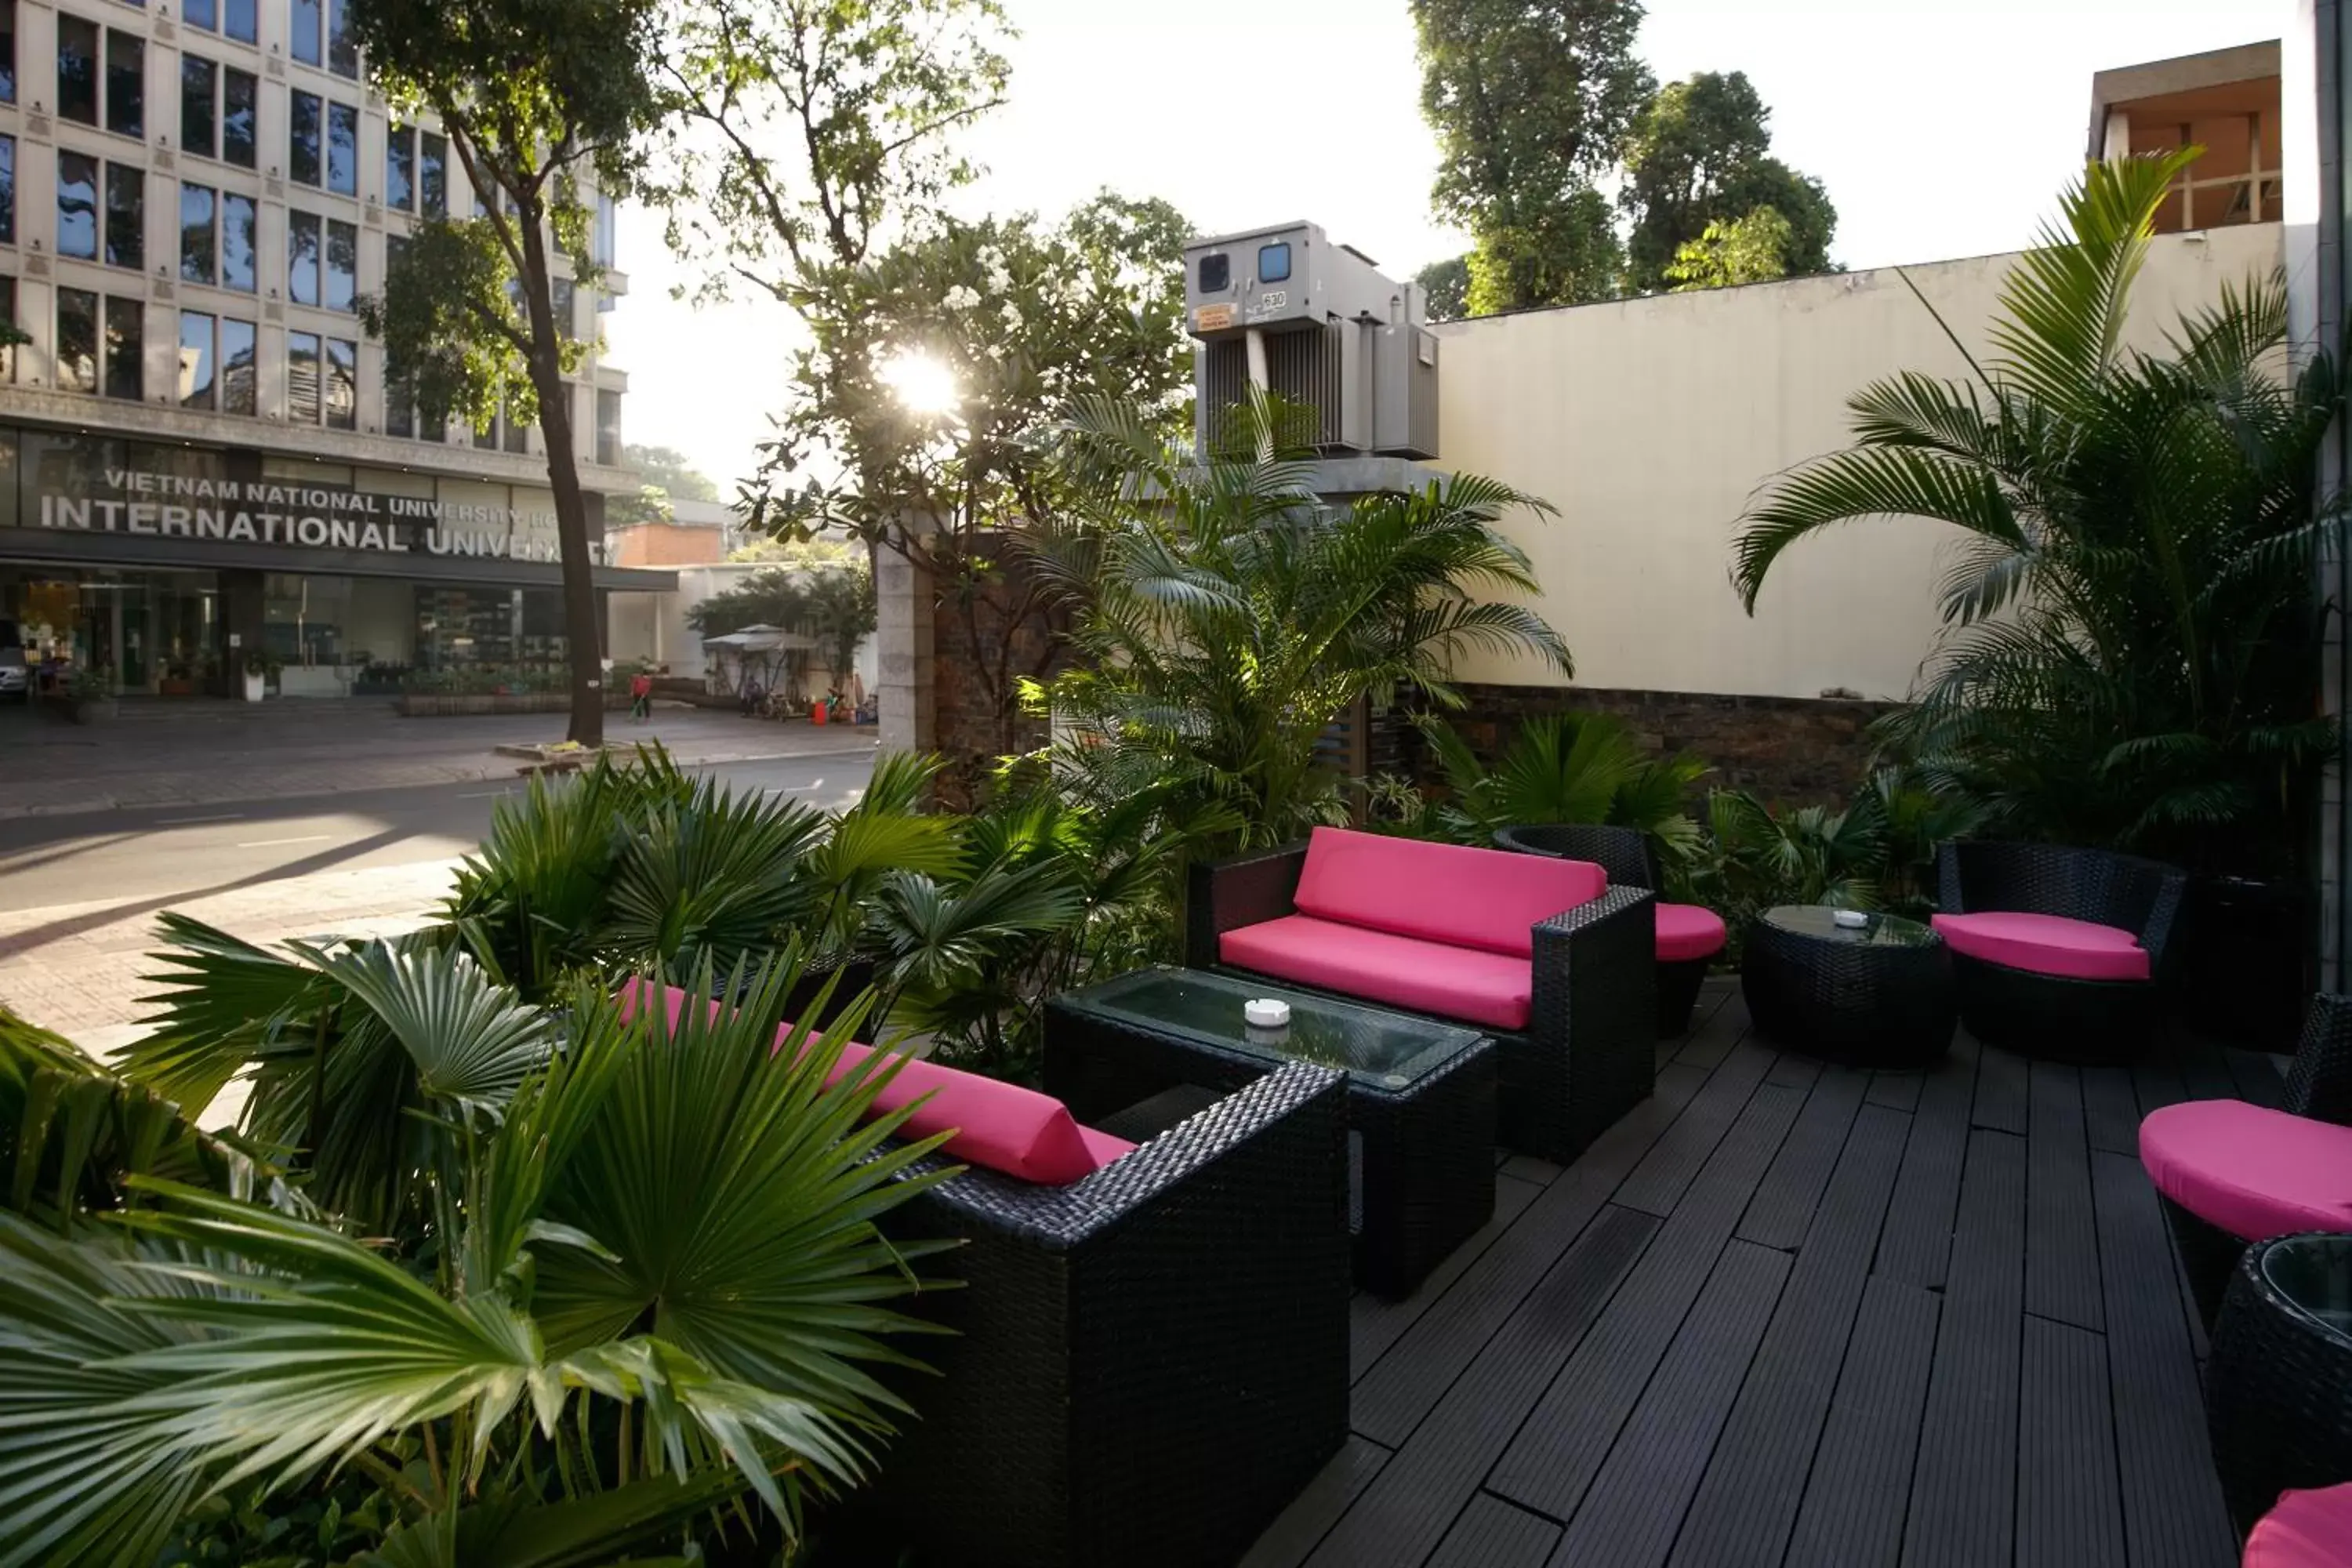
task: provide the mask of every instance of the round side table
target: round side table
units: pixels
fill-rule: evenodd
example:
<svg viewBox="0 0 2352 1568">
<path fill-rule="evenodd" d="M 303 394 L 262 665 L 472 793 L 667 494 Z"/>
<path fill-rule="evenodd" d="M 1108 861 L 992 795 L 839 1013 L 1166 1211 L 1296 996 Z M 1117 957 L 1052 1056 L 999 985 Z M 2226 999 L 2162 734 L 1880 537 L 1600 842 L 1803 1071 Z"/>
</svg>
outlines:
<svg viewBox="0 0 2352 1568">
<path fill-rule="evenodd" d="M 2234 1272 L 2214 1330 L 2206 1383 L 2209 1426 L 2216 1464 L 2233 1520 L 2242 1533 L 2276 1503 L 2283 1489 L 2325 1487 L 2352 1480 L 2352 1236 L 2311 1232 L 2250 1245 Z"/>
<path fill-rule="evenodd" d="M 1957 1026 L 1957 1002 L 1948 952 L 1941 937 L 1924 924 L 1891 915 L 1865 913 L 1853 924 L 1853 913 L 1822 906 L 1780 906 L 1757 918 L 1747 936 L 1742 963 L 1742 989 L 1756 1026 L 1781 1044 L 1815 1055 L 1872 1067 L 1915 1067 L 1932 1061 L 1948 1051 Z"/>
</svg>

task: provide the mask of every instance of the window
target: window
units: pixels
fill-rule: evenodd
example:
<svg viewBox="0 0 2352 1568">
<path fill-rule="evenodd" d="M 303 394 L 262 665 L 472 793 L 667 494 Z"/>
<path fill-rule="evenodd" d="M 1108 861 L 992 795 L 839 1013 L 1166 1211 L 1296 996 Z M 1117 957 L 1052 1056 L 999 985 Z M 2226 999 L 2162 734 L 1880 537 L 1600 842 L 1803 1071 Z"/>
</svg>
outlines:
<svg viewBox="0 0 2352 1568">
<path fill-rule="evenodd" d="M 224 317 L 219 323 L 219 358 L 223 413 L 250 416 L 257 414 L 256 328 L 253 322 Z"/>
<path fill-rule="evenodd" d="M 315 94 L 296 90 L 289 92 L 289 143 L 288 176 L 292 181 L 314 186 L 321 184 L 321 100 Z"/>
<path fill-rule="evenodd" d="M 60 118 L 93 126 L 99 123 L 99 89 L 98 63 L 100 28 L 93 23 L 60 12 L 57 18 L 58 46 L 57 68 L 57 112 Z"/>
<path fill-rule="evenodd" d="M 443 135 L 422 133 L 419 166 L 419 185 L 423 214 L 430 217 L 446 217 L 447 209 L 446 142 Z"/>
<path fill-rule="evenodd" d="M 387 206 L 404 210 L 414 210 L 415 200 L 416 166 L 416 130 L 412 126 L 394 125 L 388 130 L 385 201 Z"/>
<path fill-rule="evenodd" d="M 143 268 L 143 172 L 137 167 L 109 163 L 106 167 L 106 187 L 105 261 L 110 265 L 136 269 Z"/>
<path fill-rule="evenodd" d="M 357 46 L 349 21 L 349 0 L 328 0 L 328 64 L 333 73 L 355 79 L 359 76 Z"/>
<path fill-rule="evenodd" d="M 57 253 L 62 257 L 95 260 L 98 254 L 98 213 L 97 197 L 100 161 L 89 155 L 60 149 L 58 154 L 58 188 Z"/>
<path fill-rule="evenodd" d="M 109 29 L 107 33 L 107 130 L 133 138 L 143 138 L 144 41 L 137 36 Z"/>
<path fill-rule="evenodd" d="M 356 311 L 356 255 L 359 239 L 356 225 L 330 219 L 326 226 L 326 290 L 323 304 L 331 310 L 347 312 Z"/>
<path fill-rule="evenodd" d="M 616 208 L 609 196 L 600 192 L 595 199 L 592 233 L 592 260 L 598 268 L 611 268 L 616 265 Z"/>
<path fill-rule="evenodd" d="M 476 428 L 473 434 L 473 445 L 477 449 L 496 451 L 498 445 L 498 423 L 494 416 L 490 424 Z"/>
<path fill-rule="evenodd" d="M 181 313 L 178 379 L 179 405 L 184 408 L 210 410 L 217 405 L 217 363 L 215 350 L 216 318 L 209 314 L 184 310 Z"/>
<path fill-rule="evenodd" d="M 138 300 L 109 296 L 105 301 L 105 395 L 137 402 L 143 398 L 143 303 Z"/>
<path fill-rule="evenodd" d="M 0 276 L 0 321 L 13 327 L 16 325 L 16 279 L 12 276 Z M 16 344 L 0 342 L 0 381 L 13 383 L 16 378 Z"/>
<path fill-rule="evenodd" d="M 386 383 L 385 393 L 384 433 L 391 437 L 414 438 L 415 432 L 415 408 L 406 389 Z"/>
<path fill-rule="evenodd" d="M 320 422 L 321 405 L 320 374 L 320 338 L 314 333 L 289 331 L 287 334 L 288 354 L 288 416 L 289 421 L 315 426 Z"/>
<path fill-rule="evenodd" d="M 1197 266 L 1198 290 L 1204 294 L 1223 292 L 1231 287 L 1230 258 L 1220 253 L 1201 257 Z"/>
<path fill-rule="evenodd" d="M 221 198 L 221 287 L 250 293 L 257 292 L 257 274 L 255 201 L 251 197 L 233 193 L 224 193 Z"/>
<path fill-rule="evenodd" d="M 325 341 L 327 378 L 326 386 L 325 424 L 331 428 L 345 430 L 356 429 L 357 387 L 357 342 L 330 338 Z"/>
<path fill-rule="evenodd" d="M 191 184 L 182 184 L 180 202 L 180 277 L 184 281 L 212 286 L 217 279 L 216 197 L 213 188 Z"/>
<path fill-rule="evenodd" d="M 222 75 L 221 157 L 224 162 L 250 170 L 257 166 L 257 78 L 247 72 L 224 66 Z"/>
<path fill-rule="evenodd" d="M 299 62 L 316 66 L 322 64 L 321 41 L 321 0 L 289 0 L 289 36 L 293 58 Z"/>
<path fill-rule="evenodd" d="M 218 7 L 216 0 L 182 0 L 182 19 L 186 25 L 208 30 L 216 30 L 218 26 Z"/>
<path fill-rule="evenodd" d="M 1260 247 L 1257 255 L 1257 280 L 1260 284 L 1286 281 L 1291 277 L 1291 247 L 1286 241 Z"/>
<path fill-rule="evenodd" d="M 320 301 L 320 218 L 316 215 L 289 210 L 288 216 L 289 231 L 288 292 L 289 300 L 296 304 L 316 306 Z"/>
<path fill-rule="evenodd" d="M 14 135 L 0 135 L 0 243 L 12 244 L 16 242 L 16 222 L 15 183 L 16 142 Z"/>
<path fill-rule="evenodd" d="M 16 19 L 15 0 L 0 0 L 0 101 L 16 102 Z M 9 290 L 13 298 L 14 279 L 9 279 Z"/>
<path fill-rule="evenodd" d="M 223 0 L 223 31 L 229 37 L 249 44 L 257 42 L 257 0 Z"/>
<path fill-rule="evenodd" d="M 331 101 L 328 106 L 327 184 L 329 190 L 347 195 L 356 195 L 359 129 L 359 112 L 356 107 Z"/>
<path fill-rule="evenodd" d="M 57 289 L 56 384 L 58 390 L 94 394 L 98 391 L 99 295 L 86 290 L 61 288 Z"/>
<path fill-rule="evenodd" d="M 503 449 L 509 454 L 526 455 L 530 452 L 529 435 L 530 427 L 515 418 L 510 403 L 503 410 L 501 422 L 503 428 Z"/>
<path fill-rule="evenodd" d="M 568 339 L 576 337 L 576 291 L 574 280 L 563 277 L 552 280 L 551 302 L 557 329 L 562 336 Z"/>
<path fill-rule="evenodd" d="M 180 137 L 183 151 L 206 157 L 218 157 L 216 83 L 218 72 L 215 63 L 194 55 L 184 54 L 181 59 L 181 107 Z"/>
<path fill-rule="evenodd" d="M 596 393 L 595 462 L 604 466 L 617 466 L 621 457 L 621 393 L 612 390 L 599 389 Z"/>
</svg>

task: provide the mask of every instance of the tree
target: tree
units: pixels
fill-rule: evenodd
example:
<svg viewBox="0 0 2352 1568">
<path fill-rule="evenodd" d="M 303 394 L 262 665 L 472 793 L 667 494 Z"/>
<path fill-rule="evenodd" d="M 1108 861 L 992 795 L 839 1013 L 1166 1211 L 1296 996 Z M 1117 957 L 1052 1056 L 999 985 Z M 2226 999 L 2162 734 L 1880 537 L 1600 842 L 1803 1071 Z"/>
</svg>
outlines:
<svg viewBox="0 0 2352 1568">
<path fill-rule="evenodd" d="M 1741 517 L 1734 580 L 1752 614 L 1773 564 L 1798 542 L 1835 525 L 1891 516 L 1937 519 L 1961 533 L 1940 594 L 1944 629 L 1916 705 L 1895 731 L 1930 773 L 1990 805 L 2008 831 L 2069 843 L 2132 847 L 2239 875 L 2293 866 L 2303 853 L 2306 813 L 2336 731 L 2319 714 L 2323 611 L 2313 596 L 2315 555 L 2340 521 L 2340 507 L 2318 491 L 2319 450 L 2347 399 L 2336 362 L 2327 353 L 2287 355 L 2286 284 L 2276 272 L 2224 289 L 2218 302 L 2180 320 L 2161 355 L 2122 349 L 2123 324 L 2165 191 L 2198 151 L 2094 164 L 2063 199 L 2063 218 L 2011 271 L 1989 336 L 1996 352 L 1957 382 L 1906 372 L 1850 397 L 1855 444 L 1801 464 L 1760 489 Z"/>
<path fill-rule="evenodd" d="M 671 521 L 674 516 L 673 500 L 717 501 L 719 498 L 716 483 L 694 467 L 686 454 L 666 447 L 627 444 L 623 448 L 622 467 L 638 471 L 641 484 L 635 496 L 612 499 L 607 505 L 607 526 Z"/>
<path fill-rule="evenodd" d="M 1606 205 L 1592 186 L 1615 165 L 1624 135 L 1651 93 L 1654 79 L 1633 52 L 1643 7 L 1626 0 L 1412 0 L 1423 79 L 1422 107 L 1438 139 L 1441 163 L 1432 198 L 1435 213 L 1474 237 L 1469 306 L 1473 313 L 1610 297 L 1615 287 L 1614 242 Z"/>
<path fill-rule="evenodd" d="M 1736 220 L 1710 222 L 1699 238 L 1683 245 L 1664 272 L 1675 291 L 1693 291 L 1768 280 L 1784 276 L 1793 232 L 1790 224 L 1769 205 Z"/>
<path fill-rule="evenodd" d="M 1796 173 L 1769 154 L 1769 110 L 1744 72 L 1703 73 L 1660 89 L 1631 127 L 1624 144 L 1625 180 L 1618 200 L 1633 224 L 1626 243 L 1627 281 L 1636 291 L 1658 290 L 1674 281 L 1669 271 L 1685 246 L 1703 240 L 1709 224 L 1744 221 L 1769 205 L 1789 227 L 1775 276 L 1799 276 L 1830 269 L 1828 249 L 1835 227 L 1835 211 L 1820 182 Z"/>
<path fill-rule="evenodd" d="M 576 276 L 588 268 L 586 181 L 610 192 L 626 187 L 637 162 L 640 141 L 661 116 L 652 83 L 656 0 L 352 0 L 352 25 L 380 88 L 397 112 L 436 115 L 481 203 L 480 216 L 423 220 L 389 269 L 383 294 L 361 302 L 365 327 L 386 344 L 389 383 L 412 389 L 428 426 L 456 414 L 480 428 L 499 415 L 541 425 L 558 526 L 572 695 L 569 738 L 586 746 L 603 743 L 602 617 L 593 583 L 571 392 L 564 380 L 582 353 L 553 309 L 557 247 L 572 258 Z"/>
<path fill-rule="evenodd" d="M 1423 267 L 1414 275 L 1413 283 L 1423 293 L 1428 321 L 1433 323 L 1461 320 L 1468 313 L 1469 257 L 1463 256 L 1434 262 Z"/>
</svg>

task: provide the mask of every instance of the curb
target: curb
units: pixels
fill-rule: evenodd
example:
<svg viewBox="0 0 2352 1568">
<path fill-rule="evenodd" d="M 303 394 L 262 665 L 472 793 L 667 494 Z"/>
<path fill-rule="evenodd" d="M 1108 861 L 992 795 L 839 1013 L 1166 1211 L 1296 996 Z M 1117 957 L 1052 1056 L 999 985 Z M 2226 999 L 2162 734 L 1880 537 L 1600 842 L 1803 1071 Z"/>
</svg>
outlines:
<svg viewBox="0 0 2352 1568">
<path fill-rule="evenodd" d="M 428 789 L 457 783 L 520 782 L 510 762 L 473 767 L 451 763 L 447 775 L 436 781 L 390 784 L 348 784 L 328 790 L 307 788 L 298 791 L 195 795 L 129 801 L 111 795 L 89 796 L 68 802 L 0 805 L 0 821 L 179 807 L 216 805 L 384 789 Z M 675 762 L 683 770 L 750 763 L 797 761 L 877 754 L 877 742 L 868 741 L 829 750 L 714 753 Z"/>
</svg>

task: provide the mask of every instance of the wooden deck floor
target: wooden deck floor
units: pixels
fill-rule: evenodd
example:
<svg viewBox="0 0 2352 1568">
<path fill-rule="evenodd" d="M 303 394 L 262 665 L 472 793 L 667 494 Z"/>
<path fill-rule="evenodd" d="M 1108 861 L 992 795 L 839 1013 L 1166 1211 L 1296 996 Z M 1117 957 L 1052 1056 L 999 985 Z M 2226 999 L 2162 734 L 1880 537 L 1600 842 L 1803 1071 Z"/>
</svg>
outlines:
<svg viewBox="0 0 2352 1568">
<path fill-rule="evenodd" d="M 2156 1201 L 2134 1154 L 2139 1115 L 2179 1099 L 2232 1095 L 2275 1104 L 2281 1084 L 2267 1057 L 2185 1047 L 2131 1069 L 2051 1067 L 1962 1040 L 1927 1074 L 1869 1074 L 1779 1051 L 1752 1036 L 1736 990 L 1711 987 L 1691 1037 L 1661 1045 L 1655 1095 L 1565 1170 L 1516 1156 L 1500 1164 L 1496 1219 L 1407 1301 L 1356 1300 L 1351 1436 L 1345 1450 L 1255 1545 L 1245 1568 L 2231 1568 L 2238 1554 L 2209 1456 L 2198 1383 L 2203 1348 Z"/>
</svg>

